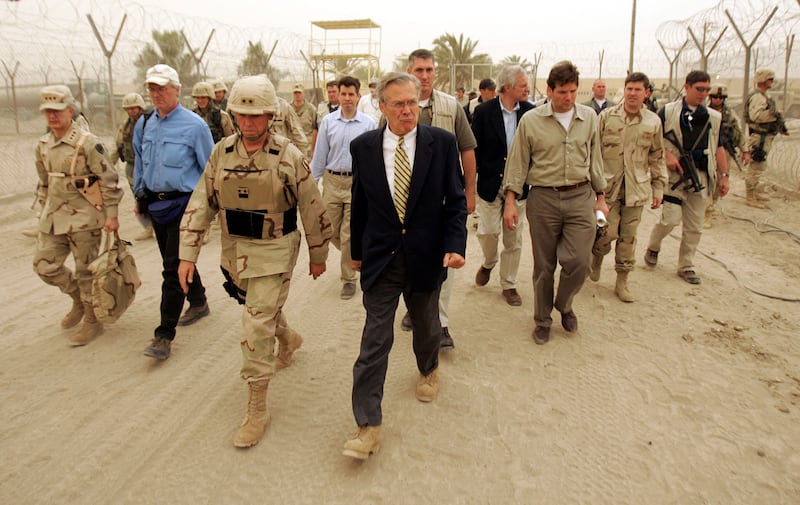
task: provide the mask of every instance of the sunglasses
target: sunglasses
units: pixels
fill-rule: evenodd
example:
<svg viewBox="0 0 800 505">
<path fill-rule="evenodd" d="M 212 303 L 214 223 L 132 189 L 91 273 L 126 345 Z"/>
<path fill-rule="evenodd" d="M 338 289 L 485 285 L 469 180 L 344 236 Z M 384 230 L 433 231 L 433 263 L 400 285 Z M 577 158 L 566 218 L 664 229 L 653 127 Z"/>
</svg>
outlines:
<svg viewBox="0 0 800 505">
<path fill-rule="evenodd" d="M 712 88 L 713 87 L 695 86 L 694 85 L 694 89 L 701 93 L 705 92 L 709 92 Z"/>
</svg>

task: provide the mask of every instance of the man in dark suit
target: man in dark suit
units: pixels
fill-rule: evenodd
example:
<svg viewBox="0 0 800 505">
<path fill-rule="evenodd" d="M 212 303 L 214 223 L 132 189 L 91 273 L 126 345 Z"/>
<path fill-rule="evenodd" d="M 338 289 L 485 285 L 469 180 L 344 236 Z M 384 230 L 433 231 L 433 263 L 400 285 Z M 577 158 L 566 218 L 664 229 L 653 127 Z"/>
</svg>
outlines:
<svg viewBox="0 0 800 505">
<path fill-rule="evenodd" d="M 352 397 L 353 411 L 359 430 L 345 445 L 343 455 L 365 460 L 380 448 L 381 402 L 389 355 L 393 343 L 395 315 L 401 293 L 412 320 L 413 346 L 420 375 L 416 389 L 416 398 L 426 403 L 434 400 L 438 392 L 438 353 L 442 330 L 438 315 L 439 290 L 449 268 L 460 268 L 465 263 L 467 205 L 458 162 L 459 153 L 454 135 L 441 129 L 418 125 L 420 84 L 415 76 L 404 73 L 389 73 L 378 84 L 379 107 L 387 120 L 387 127 L 362 134 L 351 143 L 353 178 L 351 218 L 351 253 L 353 269 L 360 272 L 366 318 L 359 356 L 355 364 Z"/>
<path fill-rule="evenodd" d="M 496 78 L 500 96 L 487 101 L 476 108 L 471 126 L 478 145 L 475 149 L 478 175 L 477 186 L 478 199 L 476 209 L 479 217 L 477 235 L 484 257 L 483 262 L 476 275 L 476 285 L 481 286 L 488 284 L 493 267 L 500 263 L 500 282 L 504 299 L 511 306 L 521 306 L 521 298 L 516 289 L 523 237 L 524 219 L 520 221 L 513 230 L 503 227 L 503 214 L 505 195 L 501 189 L 506 157 L 520 119 L 533 105 L 527 100 L 530 90 L 526 71 L 520 65 L 505 65 Z M 528 185 L 524 185 L 522 196 L 516 200 L 519 215 L 524 216 Z M 498 256 L 498 243 L 502 232 L 503 252 Z"/>
</svg>

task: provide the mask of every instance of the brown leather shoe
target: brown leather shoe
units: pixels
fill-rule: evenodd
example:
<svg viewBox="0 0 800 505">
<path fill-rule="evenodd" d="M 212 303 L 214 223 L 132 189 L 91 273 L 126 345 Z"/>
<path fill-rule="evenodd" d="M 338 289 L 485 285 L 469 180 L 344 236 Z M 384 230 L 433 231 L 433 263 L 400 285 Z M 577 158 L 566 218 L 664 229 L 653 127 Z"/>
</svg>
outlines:
<svg viewBox="0 0 800 505">
<path fill-rule="evenodd" d="M 578 322 L 577 317 L 573 311 L 562 313 L 562 317 L 561 322 L 563 328 L 568 332 L 572 333 L 577 331 L 578 327 Z"/>
<path fill-rule="evenodd" d="M 548 342 L 550 337 L 550 328 L 542 326 L 536 326 L 532 335 L 534 342 L 538 345 L 542 345 Z"/>
<path fill-rule="evenodd" d="M 488 269 L 481 266 L 476 274 L 475 281 L 476 285 L 481 286 L 485 286 L 489 282 L 491 273 L 491 269 Z"/>
<path fill-rule="evenodd" d="M 345 282 L 341 290 L 340 298 L 344 300 L 349 300 L 355 295 L 356 289 L 355 283 L 349 282 Z"/>
<path fill-rule="evenodd" d="M 507 303 L 512 306 L 521 306 L 522 301 L 520 296 L 515 288 L 510 288 L 512 289 L 507 289 L 502 291 L 502 295 Z"/>
</svg>

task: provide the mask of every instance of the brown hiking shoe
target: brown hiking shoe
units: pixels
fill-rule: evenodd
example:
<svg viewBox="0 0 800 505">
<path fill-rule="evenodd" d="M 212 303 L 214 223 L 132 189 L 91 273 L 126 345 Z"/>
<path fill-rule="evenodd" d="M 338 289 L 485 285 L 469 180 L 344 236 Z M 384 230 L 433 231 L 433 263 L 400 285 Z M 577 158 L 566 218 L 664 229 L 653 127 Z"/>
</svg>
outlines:
<svg viewBox="0 0 800 505">
<path fill-rule="evenodd" d="M 144 355 L 160 360 L 165 360 L 171 355 L 171 340 L 154 336 L 152 343 L 144 350 Z"/>
<path fill-rule="evenodd" d="M 184 313 L 180 318 L 177 324 L 179 326 L 186 326 L 190 325 L 194 323 L 198 320 L 209 315 L 210 314 L 210 310 L 207 302 L 204 302 L 203 305 L 195 306 L 190 306 Z"/>
<path fill-rule="evenodd" d="M 340 294 L 340 298 L 344 300 L 349 300 L 355 295 L 356 289 L 355 283 L 347 282 L 343 284 Z"/>
<path fill-rule="evenodd" d="M 510 288 L 512 289 L 507 289 L 502 291 L 502 295 L 507 303 L 512 306 L 521 306 L 522 301 L 520 296 L 515 288 Z"/>
<path fill-rule="evenodd" d="M 541 345 L 545 344 L 549 341 L 550 335 L 550 328 L 542 326 L 536 326 L 532 335 L 534 341 L 537 345 Z"/>
</svg>

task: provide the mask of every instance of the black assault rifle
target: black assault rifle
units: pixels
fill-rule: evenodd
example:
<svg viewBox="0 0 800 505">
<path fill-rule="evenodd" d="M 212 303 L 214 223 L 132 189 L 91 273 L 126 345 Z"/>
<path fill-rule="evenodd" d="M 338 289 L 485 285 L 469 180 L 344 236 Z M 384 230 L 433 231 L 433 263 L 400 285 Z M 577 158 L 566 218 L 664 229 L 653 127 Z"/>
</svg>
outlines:
<svg viewBox="0 0 800 505">
<path fill-rule="evenodd" d="M 679 152 L 679 162 L 682 169 L 682 173 L 680 179 L 671 186 L 672 191 L 683 184 L 683 189 L 699 192 L 705 189 L 700 180 L 697 168 L 692 157 L 683 147 L 674 130 L 671 130 L 662 136 L 674 145 Z M 698 141 L 704 137 L 703 133 L 698 137 Z"/>
</svg>

